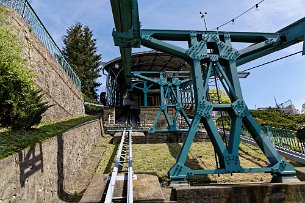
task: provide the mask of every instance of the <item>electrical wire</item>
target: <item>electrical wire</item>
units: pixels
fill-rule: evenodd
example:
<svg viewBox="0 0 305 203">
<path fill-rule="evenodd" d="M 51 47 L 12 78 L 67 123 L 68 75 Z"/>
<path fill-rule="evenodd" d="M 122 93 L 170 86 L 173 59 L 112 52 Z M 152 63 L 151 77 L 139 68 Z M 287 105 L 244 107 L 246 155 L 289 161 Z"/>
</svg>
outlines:
<svg viewBox="0 0 305 203">
<path fill-rule="evenodd" d="M 262 4 L 260 3 L 264 2 L 264 0 L 262 0 L 250 8 L 234 18 L 227 22 L 226 22 L 223 24 L 219 26 L 218 26 L 211 31 L 218 30 L 220 30 L 218 29 L 232 22 L 233 24 L 235 21 L 235 20 L 244 15 L 250 11 L 255 8 L 257 9 L 259 4 Z"/>
<path fill-rule="evenodd" d="M 302 53 L 302 51 L 297 51 L 299 52 L 296 52 L 292 54 L 287 55 L 273 60 L 259 65 L 255 66 L 251 68 L 246 69 L 240 72 L 244 72 L 255 69 L 256 68 L 269 64 L 283 59 L 290 57 L 297 54 Z"/>
</svg>

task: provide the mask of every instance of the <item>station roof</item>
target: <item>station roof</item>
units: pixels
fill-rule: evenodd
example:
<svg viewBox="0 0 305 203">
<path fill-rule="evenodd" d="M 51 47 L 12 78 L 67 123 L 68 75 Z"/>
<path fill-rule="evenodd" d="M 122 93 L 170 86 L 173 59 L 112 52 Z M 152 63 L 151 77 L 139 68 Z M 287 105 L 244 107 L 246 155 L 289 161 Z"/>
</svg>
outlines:
<svg viewBox="0 0 305 203">
<path fill-rule="evenodd" d="M 170 71 L 180 72 L 191 77 L 190 72 L 191 68 L 189 64 L 183 59 L 161 52 L 152 50 L 154 51 L 149 51 L 133 53 L 131 59 L 131 71 L 155 72 L 172 72 Z M 118 79 L 122 83 L 125 79 L 124 73 L 122 65 L 122 58 L 118 57 L 104 64 L 104 69 L 109 73 L 107 74 L 115 75 L 119 74 Z M 250 73 L 239 73 L 239 78 L 243 78 L 247 77 Z"/>
<path fill-rule="evenodd" d="M 190 65 L 183 59 L 173 56 L 161 52 L 155 51 L 145 51 L 147 52 L 143 52 L 133 53 L 131 59 L 131 65 L 132 63 L 131 71 L 147 71 L 153 72 L 176 71 L 190 71 Z M 109 74 L 109 69 L 112 69 L 113 72 L 117 74 L 123 67 L 122 66 L 122 61 L 121 57 L 119 57 L 112 60 L 105 64 L 104 68 Z M 124 74 L 123 72 L 120 73 Z"/>
</svg>

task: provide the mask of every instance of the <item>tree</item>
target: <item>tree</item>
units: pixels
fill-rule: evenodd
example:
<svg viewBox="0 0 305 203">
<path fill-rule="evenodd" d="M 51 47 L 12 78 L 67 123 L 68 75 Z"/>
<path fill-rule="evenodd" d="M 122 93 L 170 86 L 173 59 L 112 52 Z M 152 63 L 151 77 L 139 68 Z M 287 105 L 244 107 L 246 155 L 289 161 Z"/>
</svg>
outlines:
<svg viewBox="0 0 305 203">
<path fill-rule="evenodd" d="M 305 102 L 303 105 L 302 103 L 302 108 L 301 112 L 304 113 L 305 113 Z"/>
<path fill-rule="evenodd" d="M 220 102 L 221 103 L 226 104 L 231 103 L 230 99 L 226 92 L 220 89 L 218 91 Z M 217 90 L 215 89 L 210 89 L 209 91 L 209 95 L 212 102 L 214 103 L 218 103 L 218 99 Z"/>
<path fill-rule="evenodd" d="M 23 129 L 27 130 L 41 121 L 42 115 L 49 107 L 46 102 L 43 101 L 42 96 L 38 90 L 36 90 L 34 82 L 33 73 L 28 69 L 26 60 L 22 56 L 22 45 L 16 36 L 6 29 L 0 28 L 0 125 L 7 128 L 11 128 L 13 130 L 18 130 Z"/>
<path fill-rule="evenodd" d="M 84 94 L 85 100 L 90 101 L 99 99 L 96 92 L 96 88 L 102 85 L 96 81 L 99 76 L 100 78 L 101 62 L 101 55 L 97 53 L 96 40 L 97 39 L 93 39 L 93 34 L 88 26 L 84 26 L 79 22 L 67 29 L 67 35 L 64 36 L 63 39 L 64 44 L 63 53 L 66 59 L 71 66 L 74 70 L 80 79 L 82 83 L 82 93 Z"/>
</svg>

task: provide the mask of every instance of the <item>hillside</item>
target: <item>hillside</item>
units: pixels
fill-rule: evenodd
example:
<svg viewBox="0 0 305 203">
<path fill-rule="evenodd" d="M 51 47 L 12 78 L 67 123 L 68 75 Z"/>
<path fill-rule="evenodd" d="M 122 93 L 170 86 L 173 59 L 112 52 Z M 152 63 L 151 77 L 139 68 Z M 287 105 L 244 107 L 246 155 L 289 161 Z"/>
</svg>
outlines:
<svg viewBox="0 0 305 203">
<path fill-rule="evenodd" d="M 269 110 L 251 110 L 252 115 L 254 116 L 261 125 L 265 125 L 270 126 L 277 128 L 282 128 L 294 130 L 297 130 L 300 126 L 305 125 L 305 114 L 301 114 L 291 115 L 285 114 L 279 110 L 271 109 L 267 109 Z"/>
<path fill-rule="evenodd" d="M 305 125 L 305 114 L 301 114 L 291 115 L 285 114 L 279 110 L 269 108 L 271 109 L 263 110 L 250 110 L 252 115 L 253 115 L 260 125 L 265 126 L 271 126 L 277 128 L 281 128 L 293 130 L 297 130 L 300 126 Z M 229 128 L 230 124 L 229 117 L 230 116 L 226 115 L 224 117 L 224 122 L 225 128 Z M 221 119 L 220 117 L 217 121 L 217 125 L 221 127 Z"/>
</svg>

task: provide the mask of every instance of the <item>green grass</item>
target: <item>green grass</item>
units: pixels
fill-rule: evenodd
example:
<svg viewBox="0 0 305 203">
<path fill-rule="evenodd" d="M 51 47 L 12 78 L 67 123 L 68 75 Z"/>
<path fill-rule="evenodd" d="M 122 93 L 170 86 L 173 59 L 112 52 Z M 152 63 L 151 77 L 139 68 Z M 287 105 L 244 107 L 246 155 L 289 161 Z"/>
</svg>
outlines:
<svg viewBox="0 0 305 203">
<path fill-rule="evenodd" d="M 37 143 L 50 138 L 58 135 L 70 129 L 83 123 L 94 119 L 96 117 L 90 116 L 84 116 L 67 120 L 63 120 L 55 122 L 44 122 L 37 127 L 37 128 L 30 131 L 19 131 L 13 132 L 6 129 L 0 129 L 0 160 L 23 149 L 27 147 L 33 146 Z"/>
<path fill-rule="evenodd" d="M 168 181 L 167 174 L 168 170 L 175 164 L 178 155 L 182 145 L 178 143 L 164 143 L 162 144 L 133 144 L 133 168 L 135 172 L 153 172 L 157 174 L 161 182 L 165 182 Z M 196 142 L 198 143 L 193 143 L 186 162 L 186 165 L 193 169 L 215 169 L 216 166 L 213 147 L 210 142 Z M 270 182 L 272 177 L 271 174 L 265 173 L 242 173 L 240 174 L 227 174 L 199 176 L 193 178 L 194 182 L 230 183 L 245 182 Z M 258 168 L 267 166 L 269 163 L 263 153 L 257 147 L 247 144 L 241 143 L 239 154 L 242 167 Z M 109 174 L 114 166 L 114 162 L 117 150 L 117 145 L 115 146 L 109 143 L 109 138 L 104 140 L 104 144 L 107 148 L 107 152 L 103 155 L 103 160 L 100 164 L 96 172 L 98 173 Z M 301 165 L 291 161 L 289 162 L 295 166 L 299 166 Z"/>
<path fill-rule="evenodd" d="M 158 176 L 161 182 L 167 181 L 167 171 L 174 165 L 182 145 L 178 143 L 163 143 L 161 144 L 133 144 L 133 167 L 136 172 L 155 172 Z M 193 169 L 216 169 L 213 146 L 210 142 L 202 142 L 200 143 L 193 143 L 186 162 L 186 165 Z M 202 176 L 193 177 L 193 182 L 211 182 L 222 183 L 245 182 L 270 182 L 272 177 L 271 174 L 263 173 L 245 173 L 241 174 L 226 174 Z M 263 153 L 261 153 L 260 149 L 252 145 L 241 143 L 240 148 L 240 159 L 242 167 L 263 167 L 268 165 L 268 162 Z M 117 146 L 109 144 L 108 139 L 106 144 L 108 149 L 106 154 L 104 154 L 103 160 L 98 168 L 97 173 L 102 173 L 106 174 L 110 173 L 114 163 L 113 164 L 117 150 Z M 298 164 L 292 163 L 294 165 L 299 166 Z"/>
<path fill-rule="evenodd" d="M 175 143 L 167 143 L 169 144 L 145 145 L 134 145 L 134 167 L 136 171 L 152 171 L 157 173 L 161 181 L 167 181 L 167 172 L 174 164 L 181 148 L 181 144 Z M 186 166 L 187 166 L 193 169 L 215 169 L 216 165 L 214 152 L 212 144 L 209 142 L 203 142 L 201 143 L 193 143 L 188 155 Z M 250 174 L 233 174 L 233 177 L 229 174 L 221 175 L 220 176 L 216 175 L 198 176 L 193 178 L 194 181 L 207 182 L 216 182 L 220 183 L 235 182 L 258 182 L 256 181 L 270 182 L 271 178 L 271 174 L 259 173 L 254 173 Z M 258 167 L 265 166 L 268 164 L 267 160 L 262 153 L 259 152 L 259 149 L 250 145 L 241 144 L 240 159 L 242 167 Z"/>
<path fill-rule="evenodd" d="M 111 137 L 104 137 L 106 138 L 101 138 L 103 139 L 102 142 L 103 147 L 107 148 L 106 149 L 106 151 L 103 156 L 102 160 L 99 165 L 96 171 L 97 174 L 106 174 L 110 173 L 114 165 L 114 162 L 116 154 L 118 149 L 118 145 L 114 145 L 110 143 L 111 141 Z"/>
</svg>

